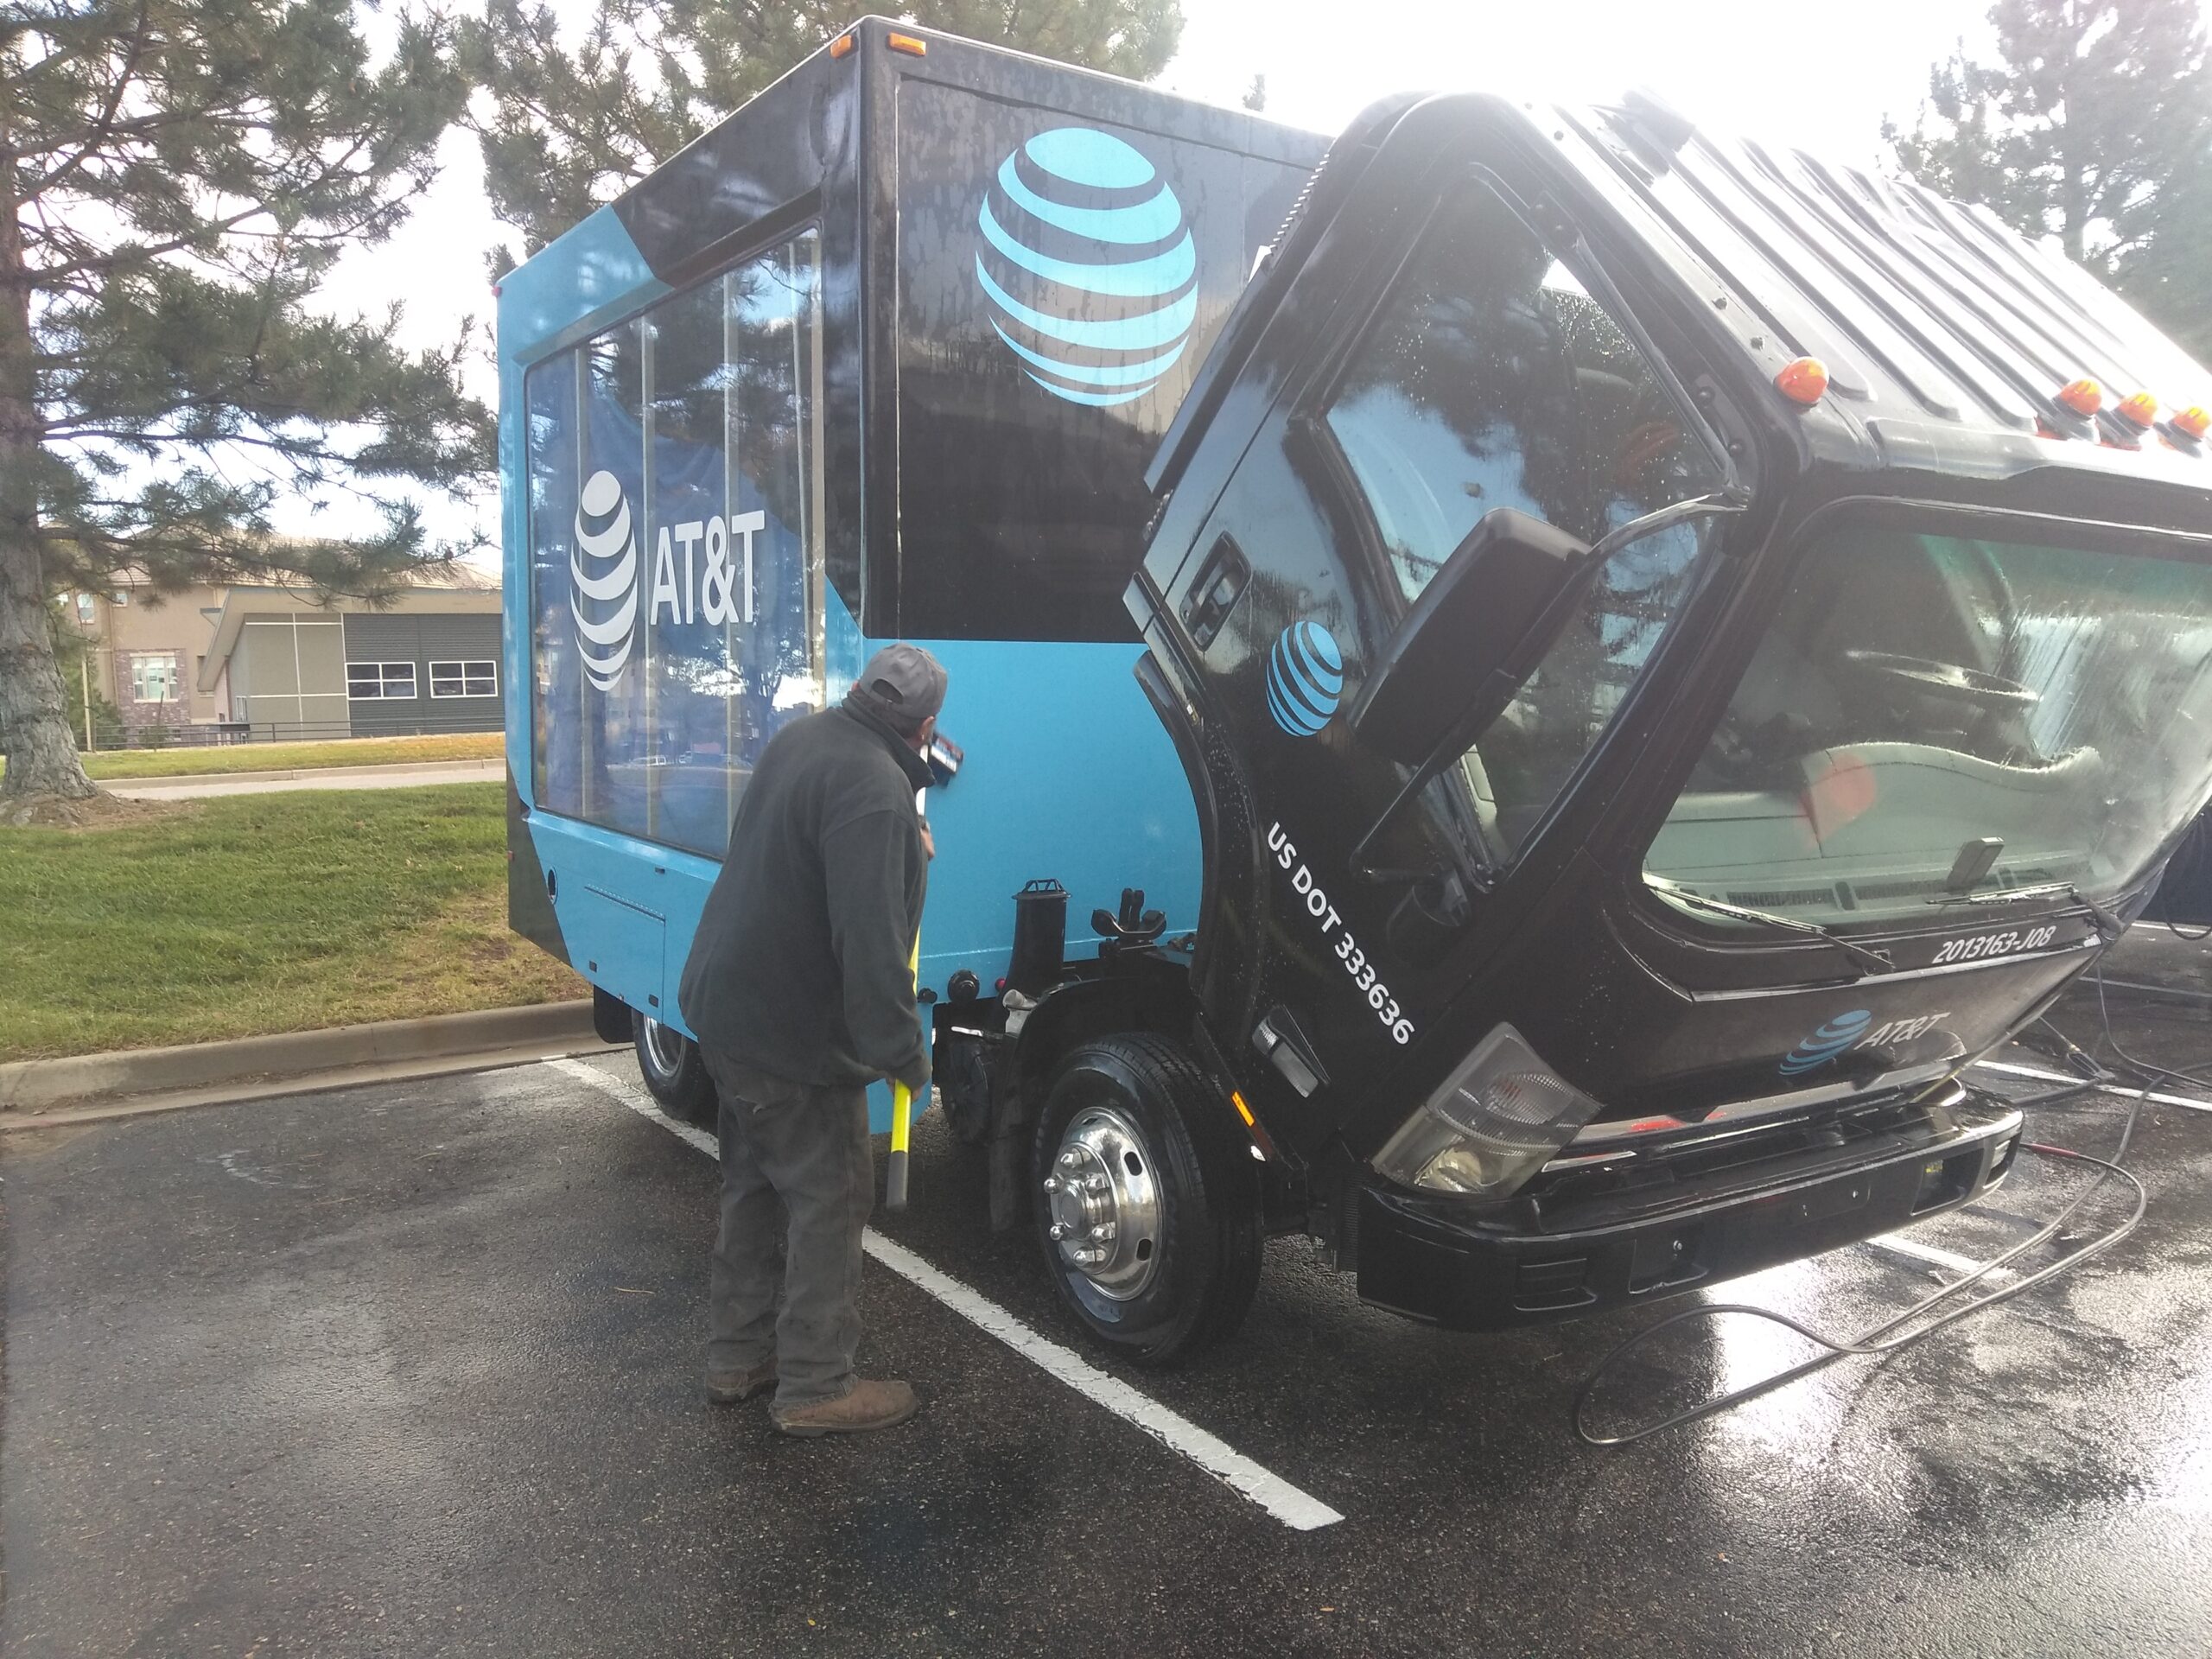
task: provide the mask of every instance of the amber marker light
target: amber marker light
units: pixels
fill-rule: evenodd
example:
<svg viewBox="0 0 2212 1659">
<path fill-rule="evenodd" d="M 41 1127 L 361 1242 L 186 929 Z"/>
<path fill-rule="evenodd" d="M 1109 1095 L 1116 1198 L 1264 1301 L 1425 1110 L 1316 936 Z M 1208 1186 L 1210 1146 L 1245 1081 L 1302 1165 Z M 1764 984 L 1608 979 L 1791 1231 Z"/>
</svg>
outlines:
<svg viewBox="0 0 2212 1659">
<path fill-rule="evenodd" d="M 1826 393 L 1829 381 L 1828 372 L 1821 359 L 1808 356 L 1797 359 L 1786 365 L 1776 376 L 1775 385 L 1785 397 L 1800 405 L 1808 407 L 1817 404 Z"/>
<path fill-rule="evenodd" d="M 2056 400 L 2062 406 L 2084 417 L 2094 417 L 2101 406 L 2103 395 L 2101 387 L 2093 379 L 2084 378 L 2070 382 L 2057 392 Z"/>
<path fill-rule="evenodd" d="M 838 37 L 830 43 L 830 54 L 834 60 L 842 59 L 852 54 L 856 48 L 856 38 L 853 34 L 848 33 Z"/>
<path fill-rule="evenodd" d="M 894 31 L 887 36 L 887 44 L 890 49 L 915 56 L 925 56 L 927 53 L 927 43 L 920 38 Z"/>
<path fill-rule="evenodd" d="M 1231 1090 L 1229 1098 L 1251 1137 L 1250 1154 L 1255 1161 L 1268 1162 L 1275 1150 L 1267 1133 L 1257 1122 L 1255 1116 L 1239 1091 Z"/>
<path fill-rule="evenodd" d="M 2171 424 L 2177 429 L 2192 439 L 2202 439 L 2212 428 L 2212 411 L 2200 406 L 2193 406 L 2173 415 Z"/>
<path fill-rule="evenodd" d="M 2139 429 L 2148 429 L 2157 420 L 2159 407 L 2157 398 L 2147 392 L 2139 392 L 2122 401 L 2116 412 L 2125 422 Z"/>
</svg>

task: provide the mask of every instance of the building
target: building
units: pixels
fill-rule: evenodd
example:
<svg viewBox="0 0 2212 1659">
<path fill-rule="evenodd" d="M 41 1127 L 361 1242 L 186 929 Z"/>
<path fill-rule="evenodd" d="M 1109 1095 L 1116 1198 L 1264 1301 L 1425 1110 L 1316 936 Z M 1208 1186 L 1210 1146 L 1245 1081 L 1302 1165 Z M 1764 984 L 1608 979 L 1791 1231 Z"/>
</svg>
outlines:
<svg viewBox="0 0 2212 1659">
<path fill-rule="evenodd" d="M 221 718 L 219 702 L 192 687 L 195 642 L 206 641 L 210 609 L 220 604 L 220 590 L 202 587 L 157 596 L 142 577 L 126 572 L 106 594 L 74 593 L 66 600 L 69 617 L 92 646 L 79 668 L 86 690 L 114 705 L 124 731 L 98 734 L 102 746 L 139 741 L 147 728 L 212 726 Z"/>
<path fill-rule="evenodd" d="M 243 738 L 329 738 L 501 729 L 504 705 L 500 659 L 500 596 L 496 579 L 459 567 L 415 581 L 388 605 L 341 599 L 319 603 L 312 592 L 271 583 L 201 587 L 157 595 L 140 575 L 125 572 L 110 593 L 69 595 L 70 617 L 93 641 L 85 673 L 118 710 L 125 743 L 149 742 L 148 728 L 162 727 L 179 741 L 219 734 Z"/>
</svg>

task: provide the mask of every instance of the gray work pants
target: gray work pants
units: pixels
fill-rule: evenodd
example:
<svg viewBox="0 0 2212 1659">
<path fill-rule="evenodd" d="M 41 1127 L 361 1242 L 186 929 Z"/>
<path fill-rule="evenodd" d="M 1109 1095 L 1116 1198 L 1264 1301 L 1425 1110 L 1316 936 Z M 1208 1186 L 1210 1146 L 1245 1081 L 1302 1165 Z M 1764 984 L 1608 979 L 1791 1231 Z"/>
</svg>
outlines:
<svg viewBox="0 0 2212 1659">
<path fill-rule="evenodd" d="M 855 1300 L 862 1262 L 861 1235 L 874 1203 L 874 1179 L 864 1089 L 810 1086 L 765 1076 L 729 1056 L 701 1049 L 717 1088 L 722 1184 L 718 1233 L 711 1273 L 709 1364 L 716 1370 L 754 1368 L 774 1354 L 778 1363 L 777 1405 L 787 1408 L 841 1396 L 850 1390 L 861 1327 Z"/>
</svg>

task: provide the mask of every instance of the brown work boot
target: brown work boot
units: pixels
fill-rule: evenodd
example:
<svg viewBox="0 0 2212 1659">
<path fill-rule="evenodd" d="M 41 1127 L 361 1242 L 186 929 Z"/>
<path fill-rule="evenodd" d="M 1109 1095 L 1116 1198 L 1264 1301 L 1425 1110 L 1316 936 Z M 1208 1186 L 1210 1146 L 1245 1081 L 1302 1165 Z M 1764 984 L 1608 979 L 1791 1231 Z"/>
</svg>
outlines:
<svg viewBox="0 0 2212 1659">
<path fill-rule="evenodd" d="M 785 1433 L 803 1437 L 816 1437 L 832 1433 L 856 1433 L 891 1427 L 911 1418 L 918 1408 L 912 1386 L 904 1382 L 856 1379 L 850 1391 L 840 1397 L 787 1408 L 771 1406 L 770 1414 L 774 1426 Z"/>
<path fill-rule="evenodd" d="M 777 1360 L 772 1354 L 760 1365 L 745 1370 L 720 1368 L 709 1363 L 705 1375 L 704 1391 L 709 1401 L 715 1405 L 743 1402 L 773 1387 L 778 1378 Z"/>
</svg>

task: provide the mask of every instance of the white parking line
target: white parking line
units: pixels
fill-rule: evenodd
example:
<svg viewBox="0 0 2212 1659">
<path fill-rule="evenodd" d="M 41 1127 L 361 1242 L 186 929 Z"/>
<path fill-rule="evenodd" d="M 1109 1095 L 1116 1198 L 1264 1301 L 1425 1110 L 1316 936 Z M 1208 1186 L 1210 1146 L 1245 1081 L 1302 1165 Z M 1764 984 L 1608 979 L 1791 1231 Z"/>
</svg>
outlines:
<svg viewBox="0 0 2212 1659">
<path fill-rule="evenodd" d="M 1981 1267 L 1981 1262 L 1967 1256 L 1910 1239 L 1900 1233 L 1872 1237 L 1866 1242 L 1870 1247 L 1949 1268 L 1961 1273 L 1969 1272 Z M 2016 1276 L 2010 1269 L 1998 1268 L 1986 1275 L 1993 1281 L 2009 1279 Z"/>
<path fill-rule="evenodd" d="M 2080 1077 L 2012 1064 L 1984 1060 L 1974 1063 L 1974 1068 L 2043 1081 L 2066 1084 L 2082 1084 L 2086 1081 Z M 2151 1102 L 2212 1113 L 2212 1102 L 2158 1092 L 2151 1092 L 2142 1096 Z M 2101 1090 L 2124 1097 L 2133 1097 L 2142 1092 L 2138 1090 L 2115 1084 L 2098 1084 Z"/>
<path fill-rule="evenodd" d="M 865 1249 L 878 1261 L 1077 1392 L 1162 1442 L 1294 1530 L 1313 1530 L 1341 1522 L 1343 1515 L 1236 1451 L 1216 1436 L 1092 1364 L 1073 1351 L 1034 1332 L 1014 1316 L 899 1244 L 870 1230 L 864 1236 Z M 709 1154 L 719 1158 L 717 1140 L 701 1128 L 671 1118 L 645 1092 L 582 1061 L 550 1057 L 543 1064 L 600 1091 Z"/>
</svg>

